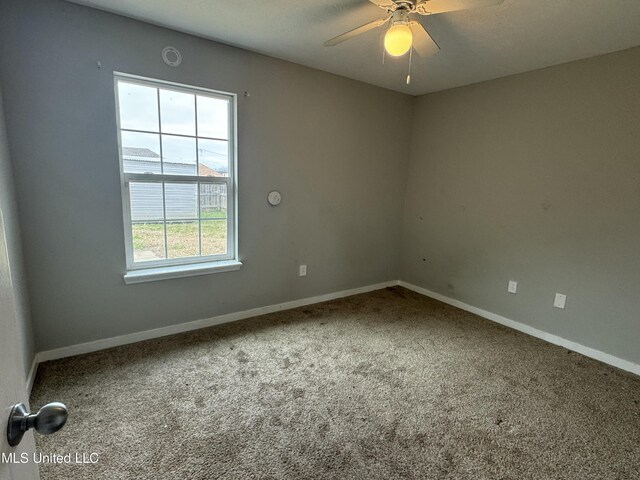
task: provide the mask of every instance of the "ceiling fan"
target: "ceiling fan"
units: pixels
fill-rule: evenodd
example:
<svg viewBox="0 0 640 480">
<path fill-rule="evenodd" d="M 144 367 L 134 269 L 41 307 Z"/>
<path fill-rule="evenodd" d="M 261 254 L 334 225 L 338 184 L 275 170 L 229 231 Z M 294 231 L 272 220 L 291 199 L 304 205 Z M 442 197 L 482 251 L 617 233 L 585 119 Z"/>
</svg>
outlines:
<svg viewBox="0 0 640 480">
<path fill-rule="evenodd" d="M 372 21 L 324 42 L 324 46 L 331 47 L 339 44 L 371 30 L 382 26 L 389 22 L 389 26 L 384 37 L 384 49 L 387 54 L 397 57 L 404 55 L 413 48 L 419 56 L 424 57 L 432 55 L 438 51 L 439 47 L 420 22 L 410 18 L 415 14 L 425 16 L 500 4 L 505 0 L 368 0 L 372 3 L 386 11 L 387 17 Z M 410 81 L 410 74 L 407 79 L 408 85 Z"/>
</svg>

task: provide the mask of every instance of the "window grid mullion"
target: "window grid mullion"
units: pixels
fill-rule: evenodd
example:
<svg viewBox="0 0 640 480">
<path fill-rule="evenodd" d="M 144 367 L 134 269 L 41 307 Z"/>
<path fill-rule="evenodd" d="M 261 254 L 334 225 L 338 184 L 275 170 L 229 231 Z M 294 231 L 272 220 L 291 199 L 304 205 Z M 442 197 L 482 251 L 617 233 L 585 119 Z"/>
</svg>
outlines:
<svg viewBox="0 0 640 480">
<path fill-rule="evenodd" d="M 199 220 L 195 217 L 193 218 L 177 218 L 169 219 L 166 221 L 170 223 L 173 222 L 194 222 Z M 135 220 L 130 223 L 134 224 L 155 223 L 162 223 L 164 220 L 150 219 L 145 220 L 139 219 L 141 220 Z M 226 219 L 226 217 L 221 217 L 218 219 Z M 212 220 L 216 220 L 219 218 L 214 218 Z M 205 222 L 209 219 L 204 219 Z"/>
<path fill-rule="evenodd" d="M 197 95 L 194 94 L 194 107 L 195 123 L 195 127 L 196 155 L 196 173 L 199 177 L 200 172 L 199 169 L 200 162 L 199 153 L 199 142 L 198 119 L 198 108 Z M 200 191 L 200 183 L 199 180 L 196 184 L 197 190 L 197 202 L 196 209 L 197 207 L 198 229 L 198 251 L 200 256 L 202 256 L 202 224 L 200 206 L 201 206 Z"/>
<path fill-rule="evenodd" d="M 197 204 L 198 226 L 198 230 L 199 250 L 199 254 L 202 255 L 202 221 L 200 207 L 200 185 L 198 182 L 197 187 Z"/>
<path fill-rule="evenodd" d="M 119 129 L 123 132 L 139 133 L 146 134 L 156 134 L 160 135 L 161 133 L 160 131 L 156 131 L 142 130 L 126 128 Z M 224 142 L 229 142 L 229 139 L 203 136 L 198 137 L 205 140 L 210 140 Z M 165 135 L 187 138 L 195 138 L 195 136 L 193 135 L 174 133 L 168 133 Z"/>
<path fill-rule="evenodd" d="M 168 260 L 168 250 L 167 229 L 166 206 L 166 185 L 165 181 L 162 181 L 162 189 L 163 211 L 163 223 L 164 245 L 164 258 Z M 157 99 L 158 122 L 159 138 L 160 159 L 161 165 L 161 171 L 163 175 L 164 173 L 163 145 L 161 130 L 162 130 L 161 125 L 162 117 L 161 119 L 160 96 L 160 90 L 156 87 Z"/>
<path fill-rule="evenodd" d="M 185 175 L 174 175 L 170 174 L 166 175 L 162 174 L 144 173 L 124 173 L 124 179 L 126 183 L 136 182 L 157 183 L 165 182 L 176 183 L 191 183 L 198 182 L 212 184 L 226 184 L 228 187 L 231 182 L 230 177 L 197 176 Z"/>
<path fill-rule="evenodd" d="M 164 174 L 164 168 L 163 149 L 161 121 L 162 121 L 161 117 L 160 98 L 160 90 L 156 87 L 157 101 L 158 121 L 158 125 L 159 145 L 160 153 L 161 173 Z"/>
<path fill-rule="evenodd" d="M 168 259 L 168 250 L 167 229 L 166 206 L 165 182 L 162 182 L 163 202 L 163 219 L 164 245 L 165 259 Z"/>
</svg>

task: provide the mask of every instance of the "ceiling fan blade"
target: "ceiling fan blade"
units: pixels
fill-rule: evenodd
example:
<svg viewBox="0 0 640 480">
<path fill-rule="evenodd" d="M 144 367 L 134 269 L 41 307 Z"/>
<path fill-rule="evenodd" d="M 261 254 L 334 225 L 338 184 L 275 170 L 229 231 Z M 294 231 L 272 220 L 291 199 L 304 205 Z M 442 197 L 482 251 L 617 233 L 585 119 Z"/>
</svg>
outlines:
<svg viewBox="0 0 640 480">
<path fill-rule="evenodd" d="M 413 37 L 413 46 L 417 54 L 421 57 L 428 57 L 438 52 L 440 48 L 437 44 L 425 29 L 419 22 L 412 21 L 410 25 Z"/>
<path fill-rule="evenodd" d="M 424 15 L 430 15 L 450 12 L 470 9 L 480 7 L 484 7 L 498 5 L 502 4 L 504 0 L 420 0 L 416 6 L 417 13 Z"/>
<path fill-rule="evenodd" d="M 388 21 L 389 17 L 384 19 L 376 20 L 363 25 L 356 28 L 326 41 L 323 45 L 326 47 L 334 46 L 343 42 L 351 39 L 355 37 L 368 31 L 381 26 Z"/>
<path fill-rule="evenodd" d="M 378 6 L 385 9 L 390 9 L 394 10 L 398 7 L 397 6 L 392 0 L 369 0 L 369 1 L 377 6 Z"/>
</svg>

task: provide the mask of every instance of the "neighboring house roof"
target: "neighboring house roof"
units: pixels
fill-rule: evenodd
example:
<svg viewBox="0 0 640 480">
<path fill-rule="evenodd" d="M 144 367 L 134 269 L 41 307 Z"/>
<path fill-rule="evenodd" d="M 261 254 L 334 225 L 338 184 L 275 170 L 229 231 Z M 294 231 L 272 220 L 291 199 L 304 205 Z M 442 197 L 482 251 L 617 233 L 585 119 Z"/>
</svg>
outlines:
<svg viewBox="0 0 640 480">
<path fill-rule="evenodd" d="M 149 149 L 145 148 L 123 147 L 122 150 L 123 156 L 128 157 L 139 157 L 147 159 L 155 158 L 159 159 L 161 157 L 156 153 Z"/>
<path fill-rule="evenodd" d="M 218 172 L 217 172 L 203 164 L 200 164 L 198 170 L 198 174 L 201 176 L 206 176 L 223 177 L 224 175 Z"/>
<path fill-rule="evenodd" d="M 124 160 L 148 163 L 149 162 L 156 163 L 160 161 L 160 155 L 147 148 L 123 147 L 122 152 Z M 225 175 L 216 171 L 209 167 L 201 163 L 198 167 L 198 175 L 203 176 L 224 177 Z M 164 164 L 172 164 L 190 166 L 194 166 L 193 163 L 187 163 L 165 159 Z"/>
</svg>

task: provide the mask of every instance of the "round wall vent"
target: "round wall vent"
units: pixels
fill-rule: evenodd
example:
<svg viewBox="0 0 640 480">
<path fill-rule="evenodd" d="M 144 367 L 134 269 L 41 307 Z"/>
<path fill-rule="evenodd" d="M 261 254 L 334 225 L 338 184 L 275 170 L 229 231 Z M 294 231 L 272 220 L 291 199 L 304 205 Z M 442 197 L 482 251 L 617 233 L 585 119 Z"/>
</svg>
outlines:
<svg viewBox="0 0 640 480">
<path fill-rule="evenodd" d="M 166 46 L 162 51 L 162 58 L 166 64 L 172 67 L 176 67 L 180 65 L 182 61 L 181 53 L 175 48 L 170 46 Z"/>
</svg>

